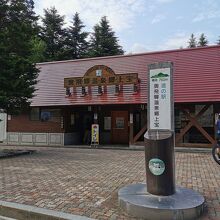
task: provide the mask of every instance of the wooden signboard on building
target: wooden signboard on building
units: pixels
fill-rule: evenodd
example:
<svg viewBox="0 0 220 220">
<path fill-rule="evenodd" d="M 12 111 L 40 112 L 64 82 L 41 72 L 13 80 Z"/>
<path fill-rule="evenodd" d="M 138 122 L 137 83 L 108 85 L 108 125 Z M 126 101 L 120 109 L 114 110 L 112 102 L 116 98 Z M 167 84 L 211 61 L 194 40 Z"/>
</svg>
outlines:
<svg viewBox="0 0 220 220">
<path fill-rule="evenodd" d="M 113 70 L 110 68 L 103 65 L 96 65 L 88 70 L 83 77 L 76 77 L 64 78 L 64 88 L 75 87 L 73 88 L 78 87 L 97 86 L 101 86 L 127 84 L 138 84 L 138 75 L 137 73 L 119 74 L 115 74 Z"/>
</svg>

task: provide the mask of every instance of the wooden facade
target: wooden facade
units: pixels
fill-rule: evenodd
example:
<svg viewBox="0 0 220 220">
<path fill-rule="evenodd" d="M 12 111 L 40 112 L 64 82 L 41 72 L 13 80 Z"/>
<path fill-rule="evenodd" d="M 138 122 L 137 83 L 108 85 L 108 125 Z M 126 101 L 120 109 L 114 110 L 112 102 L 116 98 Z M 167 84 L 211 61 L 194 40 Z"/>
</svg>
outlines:
<svg viewBox="0 0 220 220">
<path fill-rule="evenodd" d="M 215 124 L 216 116 L 220 111 L 220 83 L 219 79 L 220 73 L 220 46 L 212 46 L 208 47 L 191 49 L 183 49 L 130 55 L 96 58 L 77 60 L 42 63 L 37 65 L 40 71 L 36 87 L 36 91 L 32 100 L 30 112 L 25 113 L 19 116 L 12 116 L 8 121 L 8 125 L 7 129 L 8 133 L 7 143 L 16 143 L 16 139 L 19 143 L 30 143 L 37 144 L 33 141 L 44 139 L 44 142 L 38 143 L 49 143 L 48 139 L 51 138 L 51 145 L 59 139 L 59 145 L 85 144 L 85 133 L 89 133 L 88 130 L 92 123 L 98 123 L 100 127 L 100 144 L 127 144 L 134 145 L 143 142 L 143 136 L 147 128 L 147 91 L 148 87 L 147 78 L 149 64 L 157 62 L 169 61 L 173 63 L 174 67 L 174 94 L 176 146 L 188 146 L 211 147 L 215 142 Z"/>
<path fill-rule="evenodd" d="M 71 145 L 86 144 L 85 137 L 86 128 L 87 129 L 94 123 L 99 124 L 100 130 L 100 144 L 103 145 L 117 144 L 134 145 L 143 145 L 143 136 L 147 129 L 147 105 L 119 105 L 101 106 L 103 105 L 64 107 L 48 107 L 50 108 L 41 107 L 39 111 L 39 118 L 31 119 L 31 112 L 17 116 L 12 116 L 11 120 L 8 123 L 8 132 L 25 132 L 23 133 L 33 132 L 37 133 L 44 132 L 62 133 L 66 134 L 65 145 Z M 215 119 L 220 111 L 220 104 L 216 103 L 190 104 L 182 104 L 175 105 L 175 130 L 176 134 L 175 141 L 177 147 L 211 147 L 215 142 Z M 41 115 L 45 112 L 51 112 L 51 116 L 46 121 L 42 120 Z"/>
</svg>

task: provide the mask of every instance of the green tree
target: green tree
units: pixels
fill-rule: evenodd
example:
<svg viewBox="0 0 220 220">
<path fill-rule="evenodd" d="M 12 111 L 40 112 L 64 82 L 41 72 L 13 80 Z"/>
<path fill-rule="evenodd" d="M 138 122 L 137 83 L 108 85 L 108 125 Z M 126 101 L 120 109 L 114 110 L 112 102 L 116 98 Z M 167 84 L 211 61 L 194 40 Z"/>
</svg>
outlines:
<svg viewBox="0 0 220 220">
<path fill-rule="evenodd" d="M 82 30 L 85 26 L 80 19 L 78 13 L 74 13 L 76 14 L 73 16 L 72 26 L 69 27 L 67 31 L 67 37 L 66 44 L 67 48 L 66 53 L 66 58 L 69 59 L 76 59 L 85 57 L 88 51 L 88 44 L 87 40 L 86 40 L 88 36 L 88 32 L 83 32 Z"/>
<path fill-rule="evenodd" d="M 42 22 L 43 22 L 41 30 L 41 34 L 40 34 L 42 39 L 45 43 L 46 45 L 45 54 L 44 54 L 46 61 L 53 61 L 60 60 L 64 59 L 65 41 L 65 29 L 63 28 L 64 22 L 64 16 L 60 16 L 57 11 L 55 7 L 51 7 L 50 9 L 45 9 L 44 12 L 44 17 L 42 18 Z"/>
<path fill-rule="evenodd" d="M 0 45 L 0 109 L 2 109 L 9 113 L 14 113 L 19 111 L 28 106 L 35 90 L 34 85 L 35 85 L 38 71 L 35 66 L 30 60 L 31 52 L 31 40 L 37 32 L 37 19 L 38 19 L 33 10 L 34 4 L 32 0 L 13 0 L 9 1 L 1 1 L 0 6 L 0 40 L 1 38 Z"/>
<path fill-rule="evenodd" d="M 196 38 L 193 33 L 192 33 L 188 42 L 188 48 L 195 48 L 197 45 Z"/>
<path fill-rule="evenodd" d="M 200 36 L 198 44 L 198 47 L 203 47 L 208 45 L 208 41 L 206 36 L 205 36 L 203 32 Z"/>
<path fill-rule="evenodd" d="M 106 56 L 119 55 L 124 54 L 124 52 L 121 46 L 119 45 L 117 37 L 115 37 L 115 33 L 112 29 L 109 24 L 109 22 L 106 17 L 105 15 L 103 18 L 102 16 L 100 23 L 95 25 L 94 27 L 94 31 L 91 36 L 89 56 L 94 57 Z"/>
<path fill-rule="evenodd" d="M 32 53 L 30 59 L 33 63 L 37 63 L 45 61 L 45 57 L 44 55 L 46 50 L 46 46 L 45 42 L 38 37 L 39 36 L 34 36 L 31 40 L 31 49 Z"/>
</svg>

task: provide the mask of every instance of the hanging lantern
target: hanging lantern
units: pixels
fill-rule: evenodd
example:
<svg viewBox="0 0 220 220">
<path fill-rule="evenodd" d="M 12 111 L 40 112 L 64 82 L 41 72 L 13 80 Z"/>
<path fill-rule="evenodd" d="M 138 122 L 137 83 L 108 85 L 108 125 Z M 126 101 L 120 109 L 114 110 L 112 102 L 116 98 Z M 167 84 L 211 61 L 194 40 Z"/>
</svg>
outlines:
<svg viewBox="0 0 220 220">
<path fill-rule="evenodd" d="M 86 94 L 86 90 L 84 86 L 82 88 L 82 95 L 85 96 Z"/>
<path fill-rule="evenodd" d="M 99 85 L 98 88 L 98 94 L 101 95 L 102 95 L 103 91 L 102 90 L 102 86 Z"/>
<path fill-rule="evenodd" d="M 71 92 L 69 87 L 67 87 L 66 90 L 66 96 L 71 96 Z"/>
<path fill-rule="evenodd" d="M 115 94 L 118 95 L 120 91 L 120 89 L 119 85 L 115 85 Z"/>
<path fill-rule="evenodd" d="M 133 84 L 133 92 L 136 93 L 138 92 L 138 85 L 137 84 Z"/>
</svg>

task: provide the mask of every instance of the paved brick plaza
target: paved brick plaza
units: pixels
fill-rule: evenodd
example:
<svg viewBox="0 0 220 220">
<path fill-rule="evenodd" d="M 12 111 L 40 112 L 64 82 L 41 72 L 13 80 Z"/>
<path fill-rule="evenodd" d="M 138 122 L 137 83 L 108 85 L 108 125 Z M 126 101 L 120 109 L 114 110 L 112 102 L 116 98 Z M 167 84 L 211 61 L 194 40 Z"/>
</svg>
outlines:
<svg viewBox="0 0 220 220">
<path fill-rule="evenodd" d="M 46 148 L 33 148 L 38 150 L 35 154 L 3 159 L 0 160 L 0 200 L 15 202 L 56 210 L 79 215 L 83 215 L 98 219 L 135 219 L 127 216 L 118 206 L 117 201 L 117 193 L 118 189 L 125 185 L 145 181 L 144 168 L 144 151 L 113 150 L 93 149 Z M 176 153 L 176 181 L 178 185 L 191 188 L 198 191 L 204 195 L 207 202 L 206 214 L 200 219 L 220 219 L 220 166 L 213 161 L 211 154 L 205 153 Z"/>
</svg>

